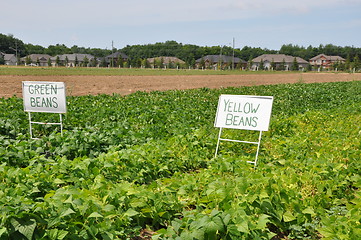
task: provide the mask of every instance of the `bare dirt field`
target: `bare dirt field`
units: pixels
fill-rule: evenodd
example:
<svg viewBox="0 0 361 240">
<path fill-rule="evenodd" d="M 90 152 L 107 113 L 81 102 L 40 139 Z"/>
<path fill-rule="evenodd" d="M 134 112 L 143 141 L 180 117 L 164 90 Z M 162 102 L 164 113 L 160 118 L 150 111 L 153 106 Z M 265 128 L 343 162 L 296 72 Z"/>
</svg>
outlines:
<svg viewBox="0 0 361 240">
<path fill-rule="evenodd" d="M 252 74 L 230 75 L 188 75 L 166 76 L 26 76 L 0 75 L 0 97 L 10 97 L 14 95 L 21 97 L 22 93 L 22 81 L 58 81 L 65 82 L 67 89 L 67 96 L 91 95 L 116 93 L 124 95 L 139 91 L 145 91 L 185 89 L 199 88 L 206 87 L 210 88 L 231 87 L 261 85 L 291 83 L 296 83 L 300 82 L 305 83 L 324 82 L 361 81 L 361 73 L 350 74 L 346 73 L 281 73 L 279 74 Z"/>
</svg>

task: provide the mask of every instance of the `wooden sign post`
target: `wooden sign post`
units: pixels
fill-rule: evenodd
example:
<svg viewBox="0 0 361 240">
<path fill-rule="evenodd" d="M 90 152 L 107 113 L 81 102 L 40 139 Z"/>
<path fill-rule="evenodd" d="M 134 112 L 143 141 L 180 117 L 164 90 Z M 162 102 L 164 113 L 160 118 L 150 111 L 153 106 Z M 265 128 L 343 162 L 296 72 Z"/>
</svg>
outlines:
<svg viewBox="0 0 361 240">
<path fill-rule="evenodd" d="M 214 126 L 220 128 L 216 149 L 215 158 L 217 155 L 220 141 L 225 141 L 254 144 L 257 144 L 257 150 L 255 160 L 254 162 L 248 161 L 256 166 L 257 162 L 261 139 L 262 135 L 262 131 L 268 131 L 272 108 L 273 100 L 273 96 L 260 96 L 238 95 L 221 95 L 219 99 L 216 117 Z M 230 139 L 225 139 L 221 138 L 222 128 L 227 128 L 247 130 L 254 130 L 260 132 L 258 142 L 245 141 Z"/>
</svg>

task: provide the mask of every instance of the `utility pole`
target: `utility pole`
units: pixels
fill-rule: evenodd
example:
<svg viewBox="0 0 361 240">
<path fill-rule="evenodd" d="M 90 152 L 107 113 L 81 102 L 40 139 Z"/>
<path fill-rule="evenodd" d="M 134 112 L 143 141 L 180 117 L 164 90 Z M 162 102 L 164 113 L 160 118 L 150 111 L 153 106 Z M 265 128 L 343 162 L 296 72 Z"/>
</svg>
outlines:
<svg viewBox="0 0 361 240">
<path fill-rule="evenodd" d="M 15 49 L 11 47 L 9 47 L 9 49 L 14 50 L 16 54 L 16 65 L 18 65 L 18 50 L 17 43 L 15 40 Z"/>
<path fill-rule="evenodd" d="M 218 60 L 219 64 L 219 70 L 221 70 L 222 66 L 222 52 L 223 46 L 221 46 L 219 58 L 219 62 Z"/>
<path fill-rule="evenodd" d="M 234 53 L 235 43 L 235 39 L 233 36 L 233 48 L 232 46 L 233 50 L 232 63 L 232 70 L 234 70 Z"/>
<path fill-rule="evenodd" d="M 112 53 L 111 57 L 112 55 L 111 62 L 111 67 L 114 67 L 114 62 L 113 49 L 114 49 L 113 44 L 113 39 L 112 41 Z"/>
</svg>

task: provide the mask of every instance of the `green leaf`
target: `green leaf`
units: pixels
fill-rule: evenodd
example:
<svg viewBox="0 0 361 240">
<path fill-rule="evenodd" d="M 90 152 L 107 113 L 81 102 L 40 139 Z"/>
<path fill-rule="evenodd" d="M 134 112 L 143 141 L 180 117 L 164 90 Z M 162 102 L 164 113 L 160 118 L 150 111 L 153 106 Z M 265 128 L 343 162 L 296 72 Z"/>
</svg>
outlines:
<svg viewBox="0 0 361 240">
<path fill-rule="evenodd" d="M 260 215 L 258 221 L 257 220 L 257 225 L 256 229 L 261 229 L 261 230 L 266 228 L 267 224 L 269 221 L 269 219 L 267 219 L 271 216 L 265 214 L 261 214 L 263 215 Z"/>
<path fill-rule="evenodd" d="M 63 217 L 70 215 L 70 214 L 74 214 L 75 212 L 70 208 L 68 208 L 68 209 L 64 211 L 60 214 L 60 218 Z"/>
<path fill-rule="evenodd" d="M 57 177 L 54 181 L 55 184 L 63 184 L 66 182 L 62 180 L 58 178 Z"/>
<path fill-rule="evenodd" d="M 277 161 L 279 162 L 278 163 L 282 165 L 285 165 L 286 161 L 285 159 L 281 159 Z"/>
<path fill-rule="evenodd" d="M 317 229 L 319 233 L 321 233 L 324 237 L 329 238 L 333 237 L 337 237 L 334 232 L 334 230 L 330 227 L 325 227 Z"/>
<path fill-rule="evenodd" d="M 35 229 L 36 227 L 36 221 L 33 219 L 29 219 L 25 220 L 13 218 L 11 219 L 11 223 L 15 230 L 16 230 L 26 237 L 29 240 L 31 240 Z"/>
<path fill-rule="evenodd" d="M 47 235 L 48 235 L 50 239 L 62 240 L 63 239 L 67 236 L 68 232 L 69 231 L 54 229 L 50 229 L 52 230 L 47 231 Z"/>
<path fill-rule="evenodd" d="M 102 219 L 103 216 L 97 212 L 95 212 L 91 213 L 88 217 L 89 218 L 94 218 L 101 217 Z"/>
<path fill-rule="evenodd" d="M 68 234 L 68 231 L 63 230 L 59 230 L 58 232 L 57 239 L 61 240 L 65 238 Z"/>
<path fill-rule="evenodd" d="M 213 221 L 211 221 L 207 223 L 205 227 L 205 232 L 208 234 L 215 234 L 219 228 L 219 225 Z"/>
<path fill-rule="evenodd" d="M 269 196 L 265 190 L 262 190 L 260 194 L 259 195 L 260 199 L 266 198 L 270 197 Z"/>
<path fill-rule="evenodd" d="M 139 212 L 135 211 L 135 210 L 131 208 L 127 210 L 124 214 L 125 215 L 131 217 L 135 216 L 139 214 Z"/>
<path fill-rule="evenodd" d="M 0 237 L 8 230 L 4 227 L 5 228 L 1 228 L 0 231 Z"/>
<path fill-rule="evenodd" d="M 47 237 L 48 235 L 50 239 L 57 239 L 58 231 L 58 229 L 51 229 L 47 231 Z"/>
<path fill-rule="evenodd" d="M 301 212 L 305 214 L 310 214 L 311 216 L 315 216 L 316 215 L 313 209 L 314 208 L 309 207 L 305 209 Z"/>
<path fill-rule="evenodd" d="M 296 219 L 293 215 L 292 212 L 288 211 L 287 211 L 283 214 L 283 218 L 285 222 L 290 222 Z"/>
<path fill-rule="evenodd" d="M 249 233 L 249 229 L 247 221 L 243 221 L 240 223 L 236 224 L 237 230 L 240 231 L 238 232 Z"/>
<path fill-rule="evenodd" d="M 105 233 L 101 233 L 102 238 L 105 240 L 110 240 L 114 239 L 113 234 L 112 234 L 108 232 L 103 232 Z"/>
</svg>

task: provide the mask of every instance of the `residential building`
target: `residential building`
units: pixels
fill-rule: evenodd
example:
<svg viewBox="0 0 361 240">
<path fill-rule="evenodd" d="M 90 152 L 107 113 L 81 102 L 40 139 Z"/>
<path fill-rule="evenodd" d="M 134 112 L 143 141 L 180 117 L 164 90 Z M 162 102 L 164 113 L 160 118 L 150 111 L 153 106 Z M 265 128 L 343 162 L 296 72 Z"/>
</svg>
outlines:
<svg viewBox="0 0 361 240">
<path fill-rule="evenodd" d="M 89 54 L 64 54 L 62 55 L 58 55 L 54 57 L 51 57 L 51 60 L 52 66 L 64 66 L 69 67 L 86 66 L 90 66 L 90 63 L 94 60 L 94 56 L 93 56 Z"/>
<path fill-rule="evenodd" d="M 21 63 L 26 65 L 31 64 L 33 65 L 34 64 L 37 66 L 48 66 L 49 59 L 53 58 L 50 55 L 46 54 L 32 54 L 30 55 L 29 55 L 20 59 Z"/>
<path fill-rule="evenodd" d="M 310 63 L 313 67 L 326 69 L 330 69 L 334 63 L 344 63 L 346 60 L 343 58 L 339 56 L 328 56 L 324 54 L 320 54 L 310 59 Z"/>
<path fill-rule="evenodd" d="M 5 65 L 9 65 L 12 66 L 17 65 L 17 59 L 15 54 L 8 54 L 0 52 L 0 57 L 3 58 L 4 62 Z"/>
<path fill-rule="evenodd" d="M 305 60 L 299 57 L 295 57 L 283 54 L 264 54 L 262 55 L 257 57 L 251 60 L 251 67 L 250 65 L 251 70 L 259 70 L 262 64 L 263 64 L 263 69 L 268 70 L 291 70 L 295 60 L 295 58 L 298 65 L 298 70 L 302 70 L 307 68 L 308 62 Z"/>
<path fill-rule="evenodd" d="M 105 57 L 105 62 L 110 66 L 120 66 L 118 65 L 122 63 L 119 62 L 120 58 L 123 63 L 128 61 L 129 57 L 125 54 L 121 52 L 115 52 Z M 122 65 L 121 67 L 123 67 Z"/>
<path fill-rule="evenodd" d="M 237 57 L 222 55 L 207 55 L 203 57 L 196 60 L 196 67 L 201 69 L 203 64 L 205 68 L 214 68 L 218 69 L 219 67 L 223 69 L 227 67 L 232 67 L 232 63 L 234 68 L 238 67 L 241 68 L 245 67 L 247 64 L 247 62 Z"/>
<path fill-rule="evenodd" d="M 151 67 L 163 67 L 167 66 L 171 68 L 173 68 L 177 66 L 178 65 L 184 65 L 185 63 L 184 61 L 176 57 L 175 57 L 159 56 L 161 57 L 147 58 L 147 60 Z M 158 66 L 158 65 L 162 64 L 162 66 Z"/>
</svg>

